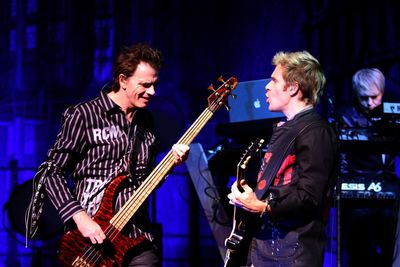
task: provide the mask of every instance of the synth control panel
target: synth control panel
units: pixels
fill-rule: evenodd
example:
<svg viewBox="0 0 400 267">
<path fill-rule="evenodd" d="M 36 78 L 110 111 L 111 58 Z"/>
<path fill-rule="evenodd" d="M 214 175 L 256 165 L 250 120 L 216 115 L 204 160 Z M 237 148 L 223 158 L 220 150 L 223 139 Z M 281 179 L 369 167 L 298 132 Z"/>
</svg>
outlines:
<svg viewBox="0 0 400 267">
<path fill-rule="evenodd" d="M 395 200 L 397 199 L 399 188 L 399 181 L 389 179 L 379 178 L 370 179 L 362 178 L 353 178 L 351 179 L 345 179 L 341 180 L 340 185 L 340 195 L 342 199 L 358 199 Z"/>
</svg>

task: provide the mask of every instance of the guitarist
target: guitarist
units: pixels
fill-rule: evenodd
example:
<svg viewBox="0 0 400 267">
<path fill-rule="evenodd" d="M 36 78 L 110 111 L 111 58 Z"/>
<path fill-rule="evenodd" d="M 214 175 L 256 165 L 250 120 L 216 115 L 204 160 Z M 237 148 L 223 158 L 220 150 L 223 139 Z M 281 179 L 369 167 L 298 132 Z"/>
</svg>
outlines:
<svg viewBox="0 0 400 267">
<path fill-rule="evenodd" d="M 82 235 L 90 240 L 92 244 L 100 244 L 104 242 L 106 237 L 99 225 L 92 218 L 98 210 L 103 198 L 108 197 L 114 197 L 114 208 L 117 212 L 125 203 L 150 172 L 153 164 L 155 139 L 151 122 L 151 118 L 145 109 L 155 94 L 158 81 L 158 75 L 161 65 L 161 53 L 145 44 L 139 44 L 122 49 L 115 61 L 113 67 L 113 80 L 111 86 L 102 90 L 99 96 L 93 100 L 69 107 L 63 114 L 63 124 L 53 147 L 48 153 L 48 160 L 41 166 L 47 170 L 45 180 L 46 191 L 64 223 L 72 221 Z M 134 217 L 132 222 L 125 227 L 128 236 L 134 239 L 145 236 L 144 240 L 134 247 L 127 262 L 131 266 L 160 266 L 160 260 L 153 242 L 153 236 L 150 230 L 150 222 L 146 204 L 142 206 Z M 122 174 L 128 175 L 115 196 L 105 196 L 104 191 L 114 178 Z M 175 164 L 180 164 L 187 158 L 189 150 L 188 145 L 176 144 L 172 148 Z M 67 173 L 72 173 L 73 187 L 67 185 Z"/>
<path fill-rule="evenodd" d="M 231 192 L 228 196 L 232 204 L 258 216 L 251 216 L 259 218 L 259 228 L 252 234 L 247 263 L 253 266 L 301 266 L 305 267 L 322 266 L 323 262 L 325 239 L 325 227 L 331 194 L 336 177 L 337 155 L 337 144 L 335 132 L 314 110 L 325 83 L 325 78 L 321 65 L 308 51 L 288 53 L 280 52 L 273 57 L 272 62 L 275 68 L 271 76 L 271 80 L 266 86 L 266 96 L 270 111 L 281 111 L 286 117 L 286 121 L 278 124 L 275 128 L 273 133 L 259 173 L 257 185 L 254 190 L 248 186 L 244 180 L 239 181 L 240 185 L 235 182 L 231 188 Z"/>
</svg>

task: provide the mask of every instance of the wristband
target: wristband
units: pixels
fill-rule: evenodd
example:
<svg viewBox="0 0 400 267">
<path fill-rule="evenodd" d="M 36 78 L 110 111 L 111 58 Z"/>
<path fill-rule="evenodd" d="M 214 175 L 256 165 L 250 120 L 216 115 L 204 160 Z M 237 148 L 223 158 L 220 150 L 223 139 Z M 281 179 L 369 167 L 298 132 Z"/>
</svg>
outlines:
<svg viewBox="0 0 400 267">
<path fill-rule="evenodd" d="M 268 205 L 268 201 L 265 201 L 266 204 L 263 210 L 260 215 L 260 218 L 264 216 L 264 214 L 269 213 L 271 212 L 271 208 L 269 204 Z"/>
</svg>

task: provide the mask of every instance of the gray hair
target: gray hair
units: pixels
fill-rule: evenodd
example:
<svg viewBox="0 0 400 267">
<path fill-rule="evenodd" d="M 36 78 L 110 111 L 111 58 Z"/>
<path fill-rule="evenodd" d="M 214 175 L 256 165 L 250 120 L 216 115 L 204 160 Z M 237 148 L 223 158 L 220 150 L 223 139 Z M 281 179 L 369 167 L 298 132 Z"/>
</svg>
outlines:
<svg viewBox="0 0 400 267">
<path fill-rule="evenodd" d="M 353 76 L 352 80 L 352 84 L 354 91 L 358 94 L 365 91 L 369 90 L 372 86 L 376 86 L 377 89 L 382 93 L 384 92 L 385 84 L 385 78 L 381 71 L 379 69 L 375 68 L 365 68 L 367 69 L 362 69 L 356 72 Z"/>
</svg>

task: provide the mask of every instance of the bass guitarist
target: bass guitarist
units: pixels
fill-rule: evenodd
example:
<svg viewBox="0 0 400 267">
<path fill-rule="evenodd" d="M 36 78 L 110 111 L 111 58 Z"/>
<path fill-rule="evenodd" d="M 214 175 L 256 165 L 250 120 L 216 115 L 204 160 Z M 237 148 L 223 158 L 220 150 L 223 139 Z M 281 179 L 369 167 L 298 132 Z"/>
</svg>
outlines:
<svg viewBox="0 0 400 267">
<path fill-rule="evenodd" d="M 252 233 L 247 262 L 247 266 L 286 266 L 319 267 L 323 265 L 325 237 L 326 212 L 329 208 L 329 199 L 336 179 L 337 153 L 337 147 L 336 135 L 332 128 L 316 113 L 315 108 L 325 83 L 325 78 L 321 65 L 309 52 L 304 52 L 279 52 L 273 58 L 272 62 L 275 68 L 271 76 L 271 80 L 266 86 L 266 96 L 270 111 L 281 111 L 286 117 L 286 121 L 278 124 L 274 129 L 259 174 L 257 184 L 254 190 L 248 186 L 244 180 L 234 183 L 228 196 L 230 203 L 258 216 L 251 216 L 259 219 L 259 227 Z"/>
<path fill-rule="evenodd" d="M 123 48 L 115 60 L 113 67 L 113 80 L 111 86 L 102 90 L 99 96 L 93 100 L 69 107 L 63 114 L 63 124 L 55 143 L 48 153 L 48 159 L 41 167 L 45 176 L 45 185 L 46 191 L 64 223 L 72 221 L 83 237 L 89 239 L 91 244 L 101 244 L 107 241 L 104 230 L 92 218 L 97 213 L 102 202 L 107 198 L 111 198 L 114 204 L 114 210 L 118 211 L 144 181 L 153 166 L 155 137 L 152 126 L 151 118 L 145 109 L 155 94 L 158 81 L 158 75 L 161 65 L 161 53 L 146 44 L 138 44 L 134 46 Z M 130 238 L 140 240 L 136 246 L 129 253 L 129 258 L 123 257 L 123 265 L 136 266 L 161 266 L 151 231 L 146 201 L 140 208 L 128 225 L 123 229 Z M 172 149 L 174 164 L 180 164 L 188 157 L 189 145 L 175 144 Z M 114 196 L 105 195 L 106 188 L 117 175 L 126 174 L 126 178 L 121 184 Z M 72 173 L 73 186 L 69 186 L 66 174 Z M 72 245 L 76 244 L 73 239 L 69 241 Z M 75 266 L 87 266 L 82 263 Z"/>
</svg>

